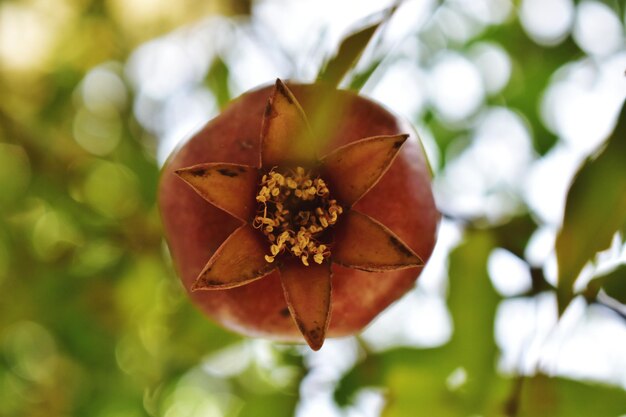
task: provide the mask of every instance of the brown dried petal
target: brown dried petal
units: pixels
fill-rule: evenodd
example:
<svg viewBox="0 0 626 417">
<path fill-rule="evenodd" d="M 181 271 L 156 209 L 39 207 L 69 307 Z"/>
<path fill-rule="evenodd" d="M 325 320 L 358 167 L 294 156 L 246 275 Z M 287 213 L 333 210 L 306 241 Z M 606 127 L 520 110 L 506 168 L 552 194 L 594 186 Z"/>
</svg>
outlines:
<svg viewBox="0 0 626 417">
<path fill-rule="evenodd" d="M 265 239 L 251 225 L 245 224 L 232 233 L 217 250 L 198 277 L 191 290 L 218 290 L 231 288 L 243 285 L 263 277 L 276 269 L 276 265 L 267 262 L 264 257 L 267 246 Z"/>
<path fill-rule="evenodd" d="M 331 274 L 330 263 L 327 259 L 321 264 L 312 263 L 307 268 L 297 258 L 288 260 L 280 269 L 282 285 L 289 310 L 296 324 L 306 341 L 313 350 L 319 350 L 323 344 L 329 323 L 331 300 Z"/>
<path fill-rule="evenodd" d="M 316 160 L 315 146 L 310 126 L 305 114 L 297 100 L 288 88 L 281 80 L 277 79 L 274 91 L 268 102 L 262 124 L 261 137 L 262 148 L 261 157 L 262 166 L 270 168 L 281 164 L 286 161 L 288 162 L 308 165 Z"/>
<path fill-rule="evenodd" d="M 191 186 L 199 195 L 212 204 L 245 222 L 249 222 L 254 216 L 256 209 L 255 195 L 259 180 L 258 168 L 241 165 L 224 163 L 207 163 L 177 170 L 176 174 Z"/>
<path fill-rule="evenodd" d="M 333 196 L 338 199 L 341 204 L 350 207 L 355 203 L 375 185 L 391 164 L 408 135 L 403 134 L 391 136 L 379 136 L 367 138 L 342 146 L 329 154 L 322 159 L 322 176 L 329 181 L 332 187 Z"/>
<path fill-rule="evenodd" d="M 418 255 L 385 226 L 368 216 L 355 210 L 351 210 L 343 215 L 335 230 L 335 242 L 332 248 L 332 261 L 344 266 L 373 272 L 377 272 L 423 266 L 423 262 Z"/>
</svg>

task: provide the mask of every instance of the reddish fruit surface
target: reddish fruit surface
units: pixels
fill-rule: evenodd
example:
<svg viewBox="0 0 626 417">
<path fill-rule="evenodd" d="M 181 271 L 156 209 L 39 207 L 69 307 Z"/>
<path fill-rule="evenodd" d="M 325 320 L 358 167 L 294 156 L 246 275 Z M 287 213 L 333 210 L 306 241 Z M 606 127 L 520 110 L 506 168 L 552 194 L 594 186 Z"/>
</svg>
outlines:
<svg viewBox="0 0 626 417">
<path fill-rule="evenodd" d="M 256 166 L 259 160 L 261 123 L 268 98 L 272 92 L 272 85 L 246 93 L 232 102 L 219 116 L 212 120 L 170 157 L 163 169 L 159 190 L 159 203 L 168 244 L 178 273 L 193 302 L 205 313 L 226 327 L 247 335 L 267 337 L 287 341 L 302 341 L 302 337 L 289 313 L 284 297 L 278 272 L 246 285 L 226 290 L 190 292 L 190 288 L 205 265 L 218 247 L 242 223 L 225 212 L 211 205 L 173 173 L 178 169 L 206 162 L 225 162 Z M 435 243 L 439 214 L 435 206 L 431 189 L 429 168 L 413 128 L 372 101 L 343 90 L 325 90 L 320 85 L 290 84 L 289 87 L 308 115 L 314 114 L 313 104 L 322 90 L 334 105 L 340 104 L 341 112 L 334 112 L 336 125 L 329 136 L 325 154 L 340 146 L 366 137 L 407 133 L 411 135 L 388 170 L 379 181 L 354 207 L 385 225 L 406 243 L 426 262 L 430 256 Z M 342 336 L 357 333 L 384 309 L 412 288 L 422 268 L 416 268 L 376 273 L 350 269 L 332 264 L 332 308 L 328 336 Z"/>
</svg>

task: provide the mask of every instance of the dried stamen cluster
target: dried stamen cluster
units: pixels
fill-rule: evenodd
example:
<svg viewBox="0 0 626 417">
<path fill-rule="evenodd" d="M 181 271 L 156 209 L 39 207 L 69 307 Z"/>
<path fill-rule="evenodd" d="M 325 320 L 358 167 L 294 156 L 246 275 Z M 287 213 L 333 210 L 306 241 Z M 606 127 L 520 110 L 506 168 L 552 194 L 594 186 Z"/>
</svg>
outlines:
<svg viewBox="0 0 626 417">
<path fill-rule="evenodd" d="M 278 172 L 273 169 L 267 174 L 263 175 L 256 200 L 259 204 L 258 213 L 253 222 L 254 227 L 262 230 L 271 243 L 270 248 L 271 255 L 265 255 L 266 262 L 273 263 L 276 256 L 286 251 L 299 258 L 305 266 L 309 266 L 309 257 L 319 265 L 330 256 L 330 248 L 319 240 L 320 234 L 326 229 L 337 222 L 338 216 L 344 211 L 336 200 L 330 199 L 330 192 L 324 180 L 318 177 L 311 179 L 311 173 L 300 166 L 282 173 Z"/>
</svg>

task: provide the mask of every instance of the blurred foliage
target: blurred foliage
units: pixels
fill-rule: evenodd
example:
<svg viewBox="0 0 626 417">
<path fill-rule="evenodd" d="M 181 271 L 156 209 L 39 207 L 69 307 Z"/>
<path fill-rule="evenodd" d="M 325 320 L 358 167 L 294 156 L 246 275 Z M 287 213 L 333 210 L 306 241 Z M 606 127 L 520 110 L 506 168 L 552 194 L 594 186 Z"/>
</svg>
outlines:
<svg viewBox="0 0 626 417">
<path fill-rule="evenodd" d="M 220 109 L 222 109 L 230 102 L 232 95 L 228 84 L 229 76 L 229 68 L 222 59 L 218 56 L 214 60 L 206 76 L 206 83 L 208 87 L 214 95 Z"/>
<path fill-rule="evenodd" d="M 622 264 L 617 267 L 613 270 L 605 274 L 596 277 L 587 285 L 587 289 L 584 294 L 587 299 L 592 301 L 597 299 L 599 291 L 603 290 L 610 296 L 614 298 L 622 304 L 626 304 L 626 265 Z"/>
<path fill-rule="evenodd" d="M 596 253 L 609 247 L 614 235 L 626 222 L 626 106 L 624 106 L 619 117 L 619 122 L 600 155 L 584 164 L 574 180 L 568 194 L 563 226 L 557 238 L 556 249 L 559 265 L 559 295 L 560 309 L 564 310 L 573 297 L 573 285 L 582 268 Z"/>
<path fill-rule="evenodd" d="M 141 92 L 128 75 L 128 59 L 141 44 L 210 15 L 238 16 L 231 24 L 244 24 L 254 9 L 251 0 L 177 1 L 14 0 L 0 3 L 0 286 L 0 417 L 77 416 L 114 417 L 293 416 L 311 367 L 301 349 L 241 338 L 206 320 L 189 302 L 178 282 L 163 243 L 156 199 L 159 168 L 156 158 L 159 136 L 139 120 L 136 101 Z M 494 336 L 497 309 L 507 299 L 493 288 L 487 267 L 492 250 L 502 247 L 523 261 L 528 244 L 543 222 L 522 202 L 513 214 L 500 218 L 460 218 L 451 212 L 445 215 L 464 232 L 461 241 L 448 256 L 447 304 L 454 326 L 451 339 L 438 348 L 399 347 L 371 352 L 366 344 L 358 361 L 332 389 L 336 403 L 347 411 L 364 388 L 377 387 L 385 398 L 383 416 L 616 416 L 626 414 L 626 394 L 622 388 L 544 375 L 537 370 L 530 375 L 506 375 L 498 370 L 499 348 Z M 592 278 L 587 286 L 573 286 L 581 270 L 612 242 L 622 246 L 626 232 L 624 110 L 611 137 L 580 169 L 569 193 L 563 226 L 557 242 L 561 311 L 577 295 L 623 314 L 626 295 L 624 263 Z M 460 41 L 444 37 L 436 19 L 455 7 L 436 1 L 430 19 L 409 36 L 420 52 L 410 56 L 423 67 L 445 50 L 465 53 L 484 40 L 503 47 L 512 60 L 511 79 L 502 91 L 486 96 L 484 106 L 504 106 L 523 116 L 539 159 L 550 152 L 561 139 L 540 117 L 541 97 L 564 64 L 587 57 L 570 35 L 552 47 L 539 44 L 530 38 L 515 15 Z M 351 72 L 357 59 L 381 33 L 376 30 L 385 17 L 345 38 L 319 77 L 337 85 L 348 72 L 347 85 L 356 91 L 376 82 L 396 62 L 394 56 L 374 55 Z M 429 105 L 419 119 L 434 136 L 441 160 L 435 164 L 441 171 L 457 157 L 473 127 L 469 121 L 450 122 Z M 219 51 L 207 61 L 199 81 L 221 109 L 232 99 L 234 88 L 230 51 Z M 528 299 L 556 291 L 539 266 L 525 260 L 532 279 L 531 289 L 517 298 Z M 623 16 L 624 2 L 606 0 L 606 4 Z"/>
<path fill-rule="evenodd" d="M 575 381 L 551 378 L 542 375 L 538 375 L 524 381 L 523 387 L 520 395 L 518 415 L 531 417 L 566 416 L 600 416 L 621 415 L 624 411 L 624 392 L 619 389 L 609 387 L 593 386 Z"/>
<path fill-rule="evenodd" d="M 381 17 L 377 19 L 374 23 L 369 24 L 346 37 L 339 46 L 337 53 L 324 64 L 318 75 L 317 79 L 336 88 L 346 76 L 349 71 L 354 68 L 365 49 L 370 43 L 375 34 L 384 23 L 388 22 L 398 8 L 396 4 L 383 12 Z M 360 79 L 358 85 L 364 85 L 367 79 Z M 364 73 L 371 75 L 375 69 L 375 66 L 373 69 Z M 365 78 L 363 75 L 358 78 Z"/>
</svg>

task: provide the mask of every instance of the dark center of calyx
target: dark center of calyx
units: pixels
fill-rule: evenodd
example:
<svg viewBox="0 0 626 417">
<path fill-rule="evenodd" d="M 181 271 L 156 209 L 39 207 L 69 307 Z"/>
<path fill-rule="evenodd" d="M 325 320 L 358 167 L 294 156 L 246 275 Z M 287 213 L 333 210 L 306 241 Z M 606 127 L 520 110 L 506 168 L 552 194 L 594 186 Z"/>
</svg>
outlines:
<svg viewBox="0 0 626 417">
<path fill-rule="evenodd" d="M 265 258 L 268 263 L 273 262 L 280 253 L 288 253 L 300 259 L 305 266 L 309 266 L 310 262 L 321 263 L 330 256 L 330 248 L 323 238 L 326 230 L 336 223 L 343 210 L 336 200 L 331 199 L 329 190 L 324 180 L 301 167 L 278 172 L 275 168 L 263 176 L 256 197 L 258 209 L 253 223 L 254 227 L 260 229 L 268 239 L 270 244 L 269 251 Z"/>
</svg>

